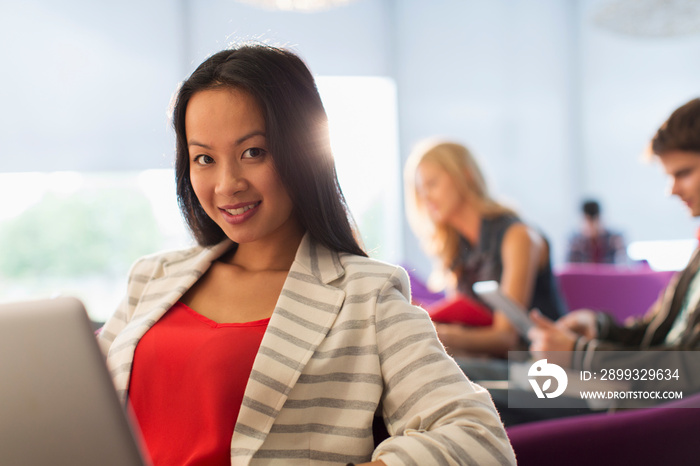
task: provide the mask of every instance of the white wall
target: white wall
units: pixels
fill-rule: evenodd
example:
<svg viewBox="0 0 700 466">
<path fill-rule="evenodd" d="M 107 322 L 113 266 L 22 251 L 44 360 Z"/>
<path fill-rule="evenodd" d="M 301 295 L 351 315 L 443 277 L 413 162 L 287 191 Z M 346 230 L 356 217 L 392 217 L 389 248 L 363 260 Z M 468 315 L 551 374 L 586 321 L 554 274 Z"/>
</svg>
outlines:
<svg viewBox="0 0 700 466">
<path fill-rule="evenodd" d="M 232 41 L 251 40 L 269 41 L 274 44 L 294 48 L 304 59 L 315 75 L 386 76 L 391 74 L 391 3 L 383 0 L 361 0 L 346 6 L 310 14 L 301 12 L 269 11 L 231 0 L 189 0 L 190 20 L 188 24 L 191 40 L 190 61 L 192 65 L 190 71 L 209 55 L 224 48 Z"/>
<path fill-rule="evenodd" d="M 179 45 L 177 41 L 178 9 L 170 0 L 99 2 L 87 0 L 3 0 L 0 16 L 0 65 L 0 101 L 4 104 L 0 113 L 1 171 L 107 170 L 170 166 L 172 141 L 166 113 L 169 100 L 179 76 Z"/>
</svg>

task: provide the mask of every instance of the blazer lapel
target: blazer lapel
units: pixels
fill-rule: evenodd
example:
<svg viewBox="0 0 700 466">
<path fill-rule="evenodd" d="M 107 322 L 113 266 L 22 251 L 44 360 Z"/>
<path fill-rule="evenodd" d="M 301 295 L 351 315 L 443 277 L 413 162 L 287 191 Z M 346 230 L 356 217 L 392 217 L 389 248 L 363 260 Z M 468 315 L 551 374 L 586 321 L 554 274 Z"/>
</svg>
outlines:
<svg viewBox="0 0 700 466">
<path fill-rule="evenodd" d="M 132 317 L 126 327 L 115 339 L 110 349 L 110 364 L 116 389 L 122 401 L 126 400 L 134 354 L 136 346 L 145 333 L 156 323 L 209 268 L 212 262 L 222 255 L 233 244 L 229 241 L 225 241 L 211 248 L 205 248 L 188 255 L 184 255 L 164 263 L 160 276 L 156 275 L 148 282 L 138 300 Z"/>
<path fill-rule="evenodd" d="M 331 327 L 344 301 L 345 292 L 327 284 L 345 274 L 337 254 L 314 242 L 307 233 L 300 245 L 263 338 L 250 375 L 232 440 L 231 453 L 235 464 L 246 464 L 259 449 L 268 435 L 273 424 L 304 368 Z"/>
<path fill-rule="evenodd" d="M 689 295 L 692 296 L 693 291 L 690 286 L 700 268 L 700 249 L 697 249 L 689 262 L 687 269 L 687 273 L 688 277 L 683 285 L 682 293 L 683 299 L 682 304 Z M 682 333 L 681 344 L 687 344 L 697 337 L 697 332 L 696 328 L 700 320 L 700 303 L 694 303 L 695 308 L 689 309 L 690 313 L 687 322 L 687 330 Z M 674 318 L 670 321 L 669 330 L 672 328 L 680 310 L 680 303 L 674 314 Z"/>
<path fill-rule="evenodd" d="M 700 267 L 700 248 L 695 250 L 687 266 L 680 274 L 672 293 L 665 293 L 663 298 L 662 311 L 651 323 L 649 328 L 645 334 L 641 344 L 642 348 L 661 343 L 666 337 L 680 311 L 682 305 L 684 301 L 691 282 Z"/>
</svg>

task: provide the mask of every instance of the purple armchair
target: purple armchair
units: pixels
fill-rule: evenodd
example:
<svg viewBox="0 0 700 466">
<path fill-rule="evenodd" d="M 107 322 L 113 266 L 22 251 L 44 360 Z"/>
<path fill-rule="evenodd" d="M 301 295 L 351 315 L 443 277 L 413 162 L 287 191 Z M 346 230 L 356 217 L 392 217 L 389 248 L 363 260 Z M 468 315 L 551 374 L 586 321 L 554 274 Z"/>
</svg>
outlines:
<svg viewBox="0 0 700 466">
<path fill-rule="evenodd" d="M 419 277 L 414 268 L 409 267 L 405 264 L 402 264 L 403 268 L 408 272 L 411 288 L 412 300 L 414 304 L 425 307 L 436 302 L 445 297 L 445 294 L 441 292 L 436 293 L 429 290 L 425 282 Z"/>
<path fill-rule="evenodd" d="M 598 413 L 516 425 L 507 429 L 519 465 L 555 466 L 602 465 L 700 465 L 700 445 L 697 440 L 700 429 L 700 409 L 700 397 L 700 393 L 681 400 L 669 402 L 662 407 L 649 408 L 612 413 Z"/>
<path fill-rule="evenodd" d="M 582 308 L 607 311 L 621 323 L 628 317 L 643 315 L 654 302 L 676 272 L 672 271 L 655 271 L 646 267 L 624 268 L 612 265 L 590 264 L 568 264 L 555 272 L 561 290 L 570 311 Z"/>
</svg>

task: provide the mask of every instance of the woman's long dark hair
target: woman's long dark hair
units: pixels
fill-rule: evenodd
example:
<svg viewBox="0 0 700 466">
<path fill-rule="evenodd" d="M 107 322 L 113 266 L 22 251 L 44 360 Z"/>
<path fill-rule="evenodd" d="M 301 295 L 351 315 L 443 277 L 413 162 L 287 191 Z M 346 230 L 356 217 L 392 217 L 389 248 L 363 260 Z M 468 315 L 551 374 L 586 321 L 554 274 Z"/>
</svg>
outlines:
<svg viewBox="0 0 700 466">
<path fill-rule="evenodd" d="M 277 171 L 295 207 L 295 214 L 303 227 L 316 241 L 333 250 L 366 256 L 353 234 L 347 205 L 339 185 L 329 139 L 327 117 L 312 75 L 302 60 L 291 51 L 260 44 L 241 46 L 219 52 L 204 61 L 182 85 L 177 95 L 173 115 L 173 123 L 176 134 L 176 178 L 178 203 L 189 228 L 200 245 L 209 246 L 222 241 L 226 236 L 216 223 L 205 213 L 192 188 L 189 171 L 189 156 L 185 124 L 185 116 L 189 100 L 196 92 L 219 87 L 230 87 L 243 90 L 251 94 L 261 107 L 264 116 L 267 143 Z"/>
</svg>

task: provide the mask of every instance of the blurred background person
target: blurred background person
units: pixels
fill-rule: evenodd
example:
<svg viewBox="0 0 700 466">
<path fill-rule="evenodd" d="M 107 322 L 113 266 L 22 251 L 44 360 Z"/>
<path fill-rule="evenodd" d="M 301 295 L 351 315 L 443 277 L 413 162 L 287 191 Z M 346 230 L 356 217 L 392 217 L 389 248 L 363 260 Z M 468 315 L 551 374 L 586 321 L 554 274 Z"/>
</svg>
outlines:
<svg viewBox="0 0 700 466">
<path fill-rule="evenodd" d="M 405 172 L 407 214 L 412 227 L 427 251 L 437 259 L 431 282 L 438 276 L 441 285 L 447 288 L 448 295 L 478 301 L 471 287 L 476 281 L 497 280 L 503 292 L 514 301 L 528 309 L 537 308 L 545 315 L 555 318 L 563 314 L 564 309 L 551 268 L 549 243 L 542 234 L 521 221 L 517 213 L 495 201 L 489 194 L 483 175 L 470 151 L 461 144 L 446 141 L 427 140 L 420 142 L 408 159 Z M 508 351 L 520 348 L 522 342 L 515 329 L 503 314 L 495 310 L 492 325 L 475 327 L 454 323 L 436 323 L 438 334 L 443 343 L 454 356 L 486 356 L 504 358 Z"/>
<path fill-rule="evenodd" d="M 582 202 L 581 211 L 583 216 L 581 228 L 571 236 L 568 247 L 567 262 L 574 263 L 593 263 L 624 264 L 628 262 L 625 242 L 621 233 L 607 229 L 601 219 L 601 208 L 598 200 L 590 199 Z"/>
</svg>

